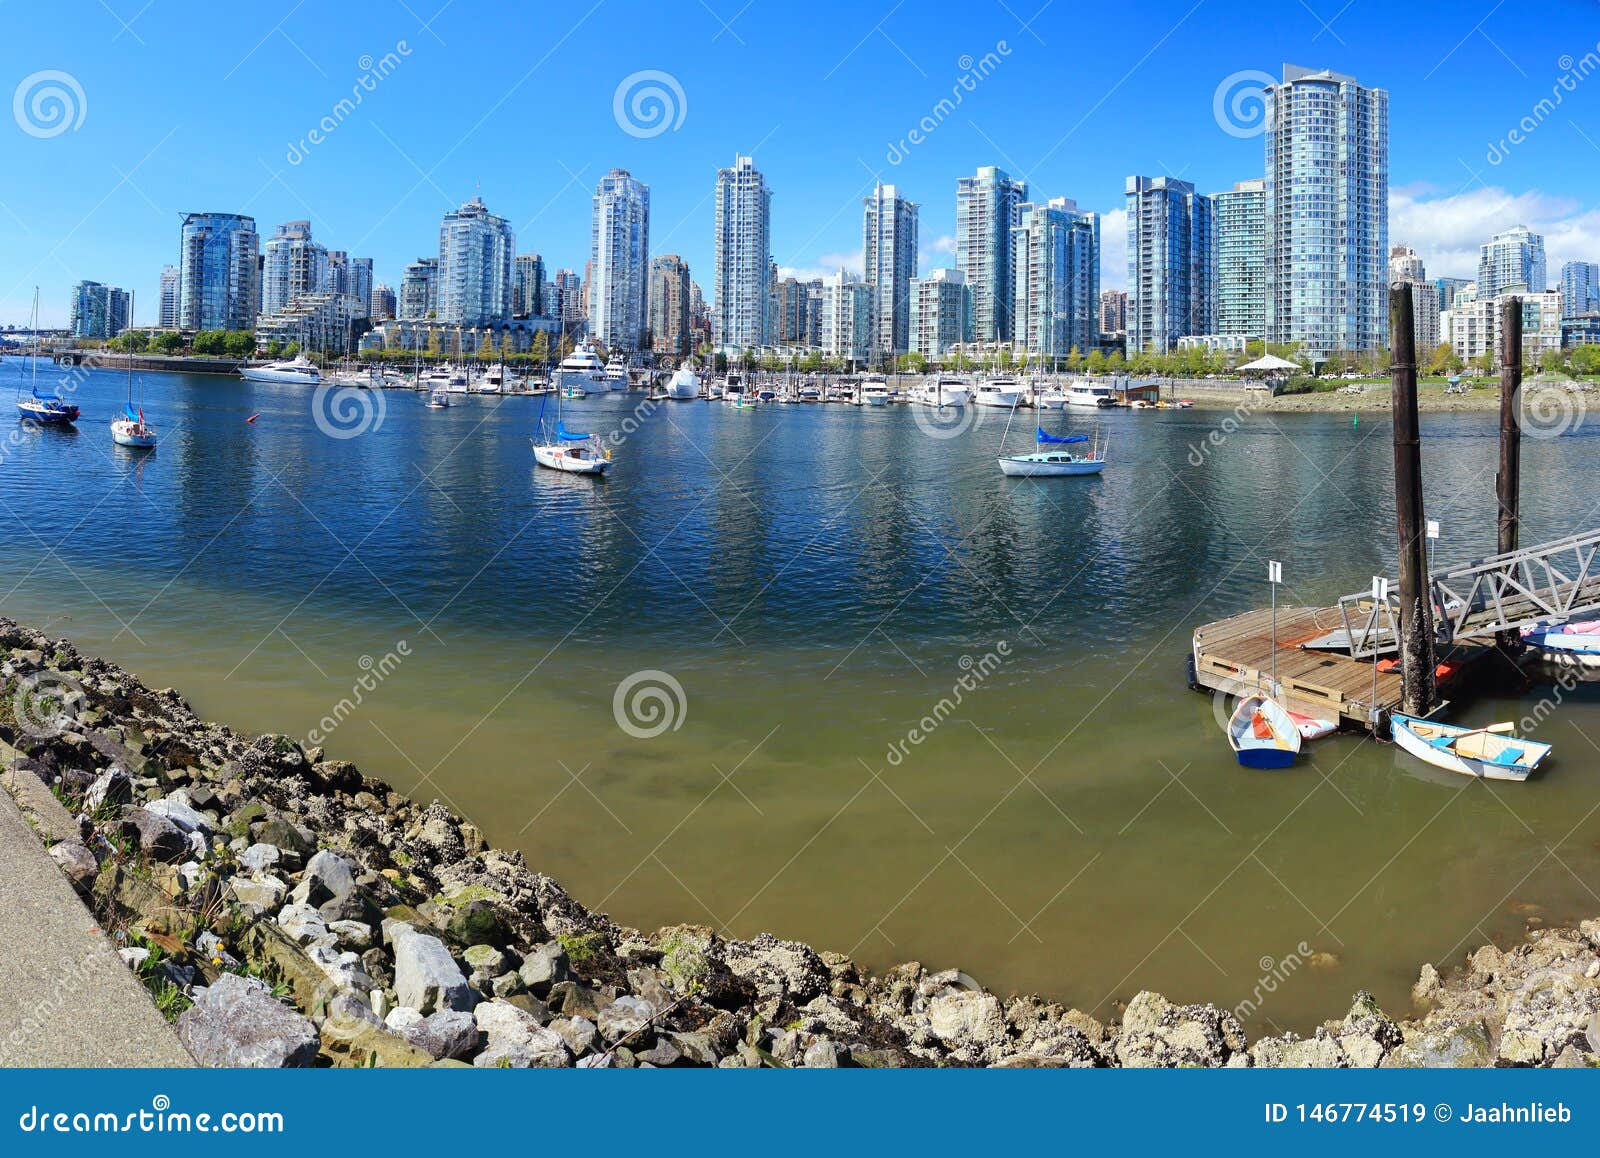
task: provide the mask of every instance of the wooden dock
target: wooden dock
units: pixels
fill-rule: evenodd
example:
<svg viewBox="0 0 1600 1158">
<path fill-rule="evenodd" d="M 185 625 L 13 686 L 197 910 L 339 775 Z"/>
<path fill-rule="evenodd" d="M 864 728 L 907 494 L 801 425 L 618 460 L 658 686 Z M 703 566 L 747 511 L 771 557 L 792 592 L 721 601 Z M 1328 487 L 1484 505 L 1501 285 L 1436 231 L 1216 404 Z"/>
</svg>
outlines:
<svg viewBox="0 0 1600 1158">
<path fill-rule="evenodd" d="M 1277 679 L 1283 690 L 1283 702 L 1292 712 L 1362 728 L 1370 726 L 1374 694 L 1374 668 L 1371 660 L 1357 660 L 1338 650 L 1310 650 L 1303 645 L 1341 629 L 1345 623 L 1338 608 L 1279 608 L 1277 612 Z M 1251 695 L 1270 686 L 1273 676 L 1272 613 L 1265 608 L 1198 627 L 1193 636 L 1193 671 L 1195 683 L 1203 689 L 1235 695 Z M 1385 714 L 1399 707 L 1402 691 L 1399 669 L 1377 672 L 1377 708 Z M 1485 649 L 1452 649 L 1451 664 L 1459 669 Z"/>
</svg>

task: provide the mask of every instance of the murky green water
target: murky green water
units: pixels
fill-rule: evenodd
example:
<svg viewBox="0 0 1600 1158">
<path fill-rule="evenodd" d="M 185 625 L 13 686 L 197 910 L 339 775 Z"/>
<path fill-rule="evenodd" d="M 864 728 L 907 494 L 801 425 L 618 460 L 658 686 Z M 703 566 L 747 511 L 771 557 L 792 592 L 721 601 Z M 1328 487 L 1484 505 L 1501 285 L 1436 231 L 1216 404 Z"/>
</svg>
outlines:
<svg viewBox="0 0 1600 1158">
<path fill-rule="evenodd" d="M 145 379 L 145 410 L 166 436 L 146 462 L 114 450 L 104 429 L 125 388 L 118 375 L 91 373 L 80 387 L 80 433 L 17 433 L 0 459 L 0 607 L 185 691 L 201 712 L 246 728 L 328 733 L 326 747 L 418 796 L 443 798 L 592 904 L 635 926 L 695 920 L 745 935 L 768 929 L 882 965 L 906 959 L 964 968 L 995 989 L 1040 990 L 1105 1015 L 1140 987 L 1236 1006 L 1278 977 L 1247 1018 L 1256 1029 L 1308 1028 L 1365 986 L 1401 1009 L 1418 965 L 1521 930 L 1530 904 L 1549 921 L 1599 913 L 1600 697 L 1580 687 L 1537 733 L 1558 747 L 1547 774 L 1525 785 L 1456 784 L 1355 736 L 1323 741 L 1290 773 L 1249 774 L 1233 765 L 1208 699 L 1184 689 L 1183 661 L 1193 625 L 1263 603 L 1266 558 L 1285 562 L 1287 603 L 1325 602 L 1393 568 L 1388 423 L 1318 415 L 1256 416 L 1203 456 L 1193 452 L 1222 416 L 1200 411 L 1102 415 L 1113 461 L 1103 478 L 1039 483 L 998 477 L 1002 413 L 949 440 L 930 437 L 908 408 L 670 406 L 638 422 L 604 484 L 534 470 L 528 445 L 539 402 L 474 398 L 433 413 L 411 395 L 384 395 L 381 425 L 344 440 L 322 432 L 307 389 L 155 374 Z M 1441 560 L 1492 549 L 1494 419 L 1467 414 L 1424 421 L 1430 516 L 1444 521 Z M 1528 541 L 1591 526 L 1600 515 L 1592 430 L 1524 447 Z M 642 739 L 620 727 L 612 705 L 618 685 L 646 669 L 671 676 L 665 703 L 676 726 Z M 569 405 L 566 425 L 604 431 L 622 426 L 637 398 Z M 348 715 L 334 708 L 403 639 L 410 654 Z M 1471 721 L 1524 714 L 1524 704 L 1474 704 Z"/>
</svg>

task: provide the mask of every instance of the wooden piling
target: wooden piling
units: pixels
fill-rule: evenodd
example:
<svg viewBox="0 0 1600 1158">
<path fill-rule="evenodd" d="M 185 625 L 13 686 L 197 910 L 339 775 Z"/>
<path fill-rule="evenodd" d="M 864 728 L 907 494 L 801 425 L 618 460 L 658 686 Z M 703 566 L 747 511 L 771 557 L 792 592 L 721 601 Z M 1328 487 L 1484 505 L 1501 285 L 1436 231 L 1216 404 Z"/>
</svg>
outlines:
<svg viewBox="0 0 1600 1158">
<path fill-rule="evenodd" d="M 1498 553 L 1505 554 L 1518 550 L 1520 516 L 1520 393 L 1523 371 L 1523 315 L 1520 298 L 1512 297 L 1501 303 L 1499 372 L 1500 380 L 1499 467 L 1496 482 L 1498 510 Z M 1510 630 L 1497 634 L 1497 643 L 1502 650 L 1513 654 L 1522 650 L 1520 631 Z"/>
<path fill-rule="evenodd" d="M 1408 715 L 1427 715 L 1438 703 L 1433 621 L 1426 559 L 1425 522 L 1422 487 L 1412 284 L 1403 283 L 1390 287 L 1390 330 L 1395 492 L 1399 546 L 1399 639 L 1403 680 L 1401 708 Z"/>
</svg>

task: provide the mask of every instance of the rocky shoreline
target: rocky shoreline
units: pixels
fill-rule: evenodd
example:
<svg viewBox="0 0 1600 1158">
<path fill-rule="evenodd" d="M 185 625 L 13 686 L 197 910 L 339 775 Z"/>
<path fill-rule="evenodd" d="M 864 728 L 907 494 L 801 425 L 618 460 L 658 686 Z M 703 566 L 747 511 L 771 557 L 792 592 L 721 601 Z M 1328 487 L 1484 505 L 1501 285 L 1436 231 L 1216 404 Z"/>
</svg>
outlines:
<svg viewBox="0 0 1600 1158">
<path fill-rule="evenodd" d="M 198 1062 L 221 1066 L 736 1067 L 1068 1066 L 1600 1066 L 1600 921 L 1534 932 L 1515 948 L 1480 947 L 1447 979 L 1423 965 L 1410 1020 L 1393 1018 L 1360 992 L 1346 1015 L 1305 1036 L 1248 1039 L 1231 1011 L 1138 992 L 1112 1025 L 1035 996 L 1002 997 L 975 988 L 965 974 L 910 963 L 873 975 L 843 956 L 766 935 L 740 942 L 688 924 L 642 933 L 589 910 L 516 854 L 491 849 L 475 827 L 435 802 L 424 806 L 286 736 L 247 737 L 197 718 L 176 690 L 151 690 L 121 668 L 0 617 L 0 751 L 10 775 L 35 775 L 70 812 L 70 831 L 39 834 Z"/>
</svg>

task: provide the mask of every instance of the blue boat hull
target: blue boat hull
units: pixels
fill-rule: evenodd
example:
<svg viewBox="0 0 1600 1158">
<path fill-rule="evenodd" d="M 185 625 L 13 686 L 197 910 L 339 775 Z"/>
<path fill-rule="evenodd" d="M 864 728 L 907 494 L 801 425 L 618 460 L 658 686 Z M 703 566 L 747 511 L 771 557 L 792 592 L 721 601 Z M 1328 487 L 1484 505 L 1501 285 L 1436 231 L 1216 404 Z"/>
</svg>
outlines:
<svg viewBox="0 0 1600 1158">
<path fill-rule="evenodd" d="M 72 425 L 80 415 L 76 406 L 67 406 L 60 409 L 33 405 L 23 401 L 16 404 L 22 416 L 42 424 L 57 425 Z"/>
<path fill-rule="evenodd" d="M 1245 748 L 1235 752 L 1240 766 L 1261 770 L 1277 770 L 1293 767 L 1298 754 L 1291 750 L 1275 748 L 1265 748 L 1251 749 Z"/>
</svg>

